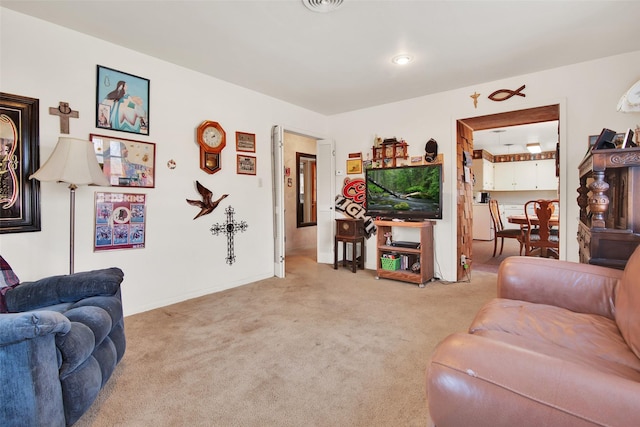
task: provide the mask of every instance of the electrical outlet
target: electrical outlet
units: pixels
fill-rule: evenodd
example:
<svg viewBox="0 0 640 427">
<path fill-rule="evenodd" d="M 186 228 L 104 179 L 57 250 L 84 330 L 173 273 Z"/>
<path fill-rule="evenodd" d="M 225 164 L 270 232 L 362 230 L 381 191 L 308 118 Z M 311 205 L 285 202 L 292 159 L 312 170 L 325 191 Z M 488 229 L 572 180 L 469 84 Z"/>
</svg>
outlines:
<svg viewBox="0 0 640 427">
<path fill-rule="evenodd" d="M 467 264 L 466 261 L 466 257 L 463 253 L 463 255 L 461 255 L 460 261 L 462 266 L 465 266 Z"/>
</svg>

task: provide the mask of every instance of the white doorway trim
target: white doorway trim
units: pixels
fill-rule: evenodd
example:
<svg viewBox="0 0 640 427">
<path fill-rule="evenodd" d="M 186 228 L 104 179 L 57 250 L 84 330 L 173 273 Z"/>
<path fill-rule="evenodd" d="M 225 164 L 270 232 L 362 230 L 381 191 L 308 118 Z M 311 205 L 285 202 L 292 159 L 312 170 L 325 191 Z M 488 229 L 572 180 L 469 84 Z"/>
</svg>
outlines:
<svg viewBox="0 0 640 427">
<path fill-rule="evenodd" d="M 315 132 L 306 131 L 280 125 L 274 125 L 272 129 L 272 178 L 274 218 L 274 276 L 284 278 L 285 274 L 286 249 L 285 244 L 285 216 L 284 193 L 285 172 L 284 157 L 284 133 L 292 133 L 316 140 L 317 149 L 324 152 L 326 156 L 317 156 L 317 182 L 329 184 L 323 189 L 324 203 L 318 193 L 317 244 L 317 262 L 333 262 L 326 259 L 333 258 L 333 244 L 327 244 L 327 235 L 333 237 L 335 213 L 334 207 L 335 201 L 335 141 L 326 138 Z M 329 146 L 329 157 L 327 158 L 327 146 Z M 331 203 L 326 203 L 329 198 Z"/>
</svg>

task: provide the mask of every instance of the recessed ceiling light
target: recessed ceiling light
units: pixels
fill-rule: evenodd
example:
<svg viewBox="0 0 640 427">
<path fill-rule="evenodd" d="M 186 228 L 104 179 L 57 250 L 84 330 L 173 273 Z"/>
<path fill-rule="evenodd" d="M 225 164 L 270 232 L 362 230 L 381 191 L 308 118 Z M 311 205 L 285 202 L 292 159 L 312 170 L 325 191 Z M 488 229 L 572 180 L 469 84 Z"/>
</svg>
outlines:
<svg viewBox="0 0 640 427">
<path fill-rule="evenodd" d="M 537 153 L 541 153 L 541 145 L 538 143 L 530 143 L 526 145 L 527 150 L 531 153 L 533 154 Z"/>
<path fill-rule="evenodd" d="M 411 62 L 412 62 L 413 58 L 411 55 L 405 54 L 401 54 L 393 57 L 392 60 L 393 63 L 399 65 L 405 65 Z"/>
<path fill-rule="evenodd" d="M 326 13 L 335 10 L 340 7 L 344 0 L 302 0 L 303 4 L 310 10 L 315 12 Z"/>
</svg>

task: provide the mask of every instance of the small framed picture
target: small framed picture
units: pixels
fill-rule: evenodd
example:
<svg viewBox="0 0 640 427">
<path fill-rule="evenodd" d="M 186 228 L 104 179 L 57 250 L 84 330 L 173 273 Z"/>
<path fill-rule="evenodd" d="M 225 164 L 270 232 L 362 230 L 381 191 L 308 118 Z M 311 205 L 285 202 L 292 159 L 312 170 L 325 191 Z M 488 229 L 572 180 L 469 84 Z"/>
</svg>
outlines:
<svg viewBox="0 0 640 427">
<path fill-rule="evenodd" d="M 96 104 L 96 127 L 100 128 L 145 135 L 149 135 L 149 104 L 150 80 L 98 65 L 97 69 Z"/>
<path fill-rule="evenodd" d="M 237 155 L 237 174 L 256 175 L 257 169 L 257 161 L 256 157 L 252 156 L 241 155 Z"/>
<path fill-rule="evenodd" d="M 623 133 L 617 133 L 613 139 L 612 143 L 614 144 L 616 148 L 624 148 L 625 136 L 625 134 Z"/>
<path fill-rule="evenodd" d="M 359 159 L 348 159 L 347 162 L 347 174 L 361 174 L 362 172 L 362 159 L 358 158 Z"/>
<path fill-rule="evenodd" d="M 255 134 L 248 133 L 242 132 L 236 132 L 236 151 L 245 152 L 256 152 L 255 139 Z"/>
</svg>

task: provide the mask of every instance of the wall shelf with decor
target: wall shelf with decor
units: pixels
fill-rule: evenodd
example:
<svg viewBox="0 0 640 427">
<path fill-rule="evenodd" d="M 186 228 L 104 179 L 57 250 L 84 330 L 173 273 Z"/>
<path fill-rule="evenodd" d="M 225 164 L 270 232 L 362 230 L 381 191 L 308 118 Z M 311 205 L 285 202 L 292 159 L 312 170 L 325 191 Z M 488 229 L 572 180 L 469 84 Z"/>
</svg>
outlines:
<svg viewBox="0 0 640 427">
<path fill-rule="evenodd" d="M 404 141 L 399 141 L 392 139 L 394 140 L 382 142 L 380 146 L 376 146 L 372 147 L 373 159 L 374 162 L 380 162 L 380 167 L 393 167 L 397 166 L 397 159 L 408 159 L 408 144 Z"/>
<path fill-rule="evenodd" d="M 377 228 L 377 278 L 385 278 L 413 283 L 423 288 L 434 276 L 433 229 L 435 222 L 431 220 L 411 222 L 376 220 L 375 224 Z M 419 241 L 415 242 L 417 247 L 394 246 L 394 242 L 390 241 L 393 227 L 413 228 L 419 230 Z"/>
</svg>

